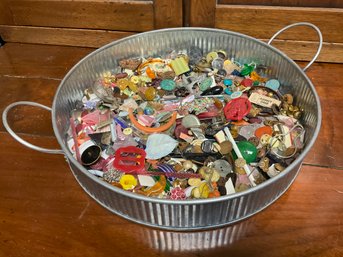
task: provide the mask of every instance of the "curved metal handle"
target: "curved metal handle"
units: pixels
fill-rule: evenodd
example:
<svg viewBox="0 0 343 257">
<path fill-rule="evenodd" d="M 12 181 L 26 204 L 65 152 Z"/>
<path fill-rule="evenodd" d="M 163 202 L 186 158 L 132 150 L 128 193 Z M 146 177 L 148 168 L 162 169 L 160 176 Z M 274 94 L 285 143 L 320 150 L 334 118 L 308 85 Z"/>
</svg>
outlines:
<svg viewBox="0 0 343 257">
<path fill-rule="evenodd" d="M 267 44 L 270 45 L 273 40 L 280 34 L 286 30 L 293 27 L 298 26 L 307 26 L 312 28 L 318 33 L 319 39 L 319 45 L 316 53 L 312 60 L 309 62 L 305 68 L 303 68 L 303 71 L 306 71 L 313 63 L 317 58 L 321 50 L 323 42 L 323 39 L 322 34 L 318 27 L 314 25 L 311 23 L 304 22 L 300 22 L 298 23 L 290 24 L 277 32 L 271 37 Z"/>
<path fill-rule="evenodd" d="M 26 105 L 38 107 L 42 108 L 46 110 L 51 111 L 51 108 L 48 107 L 44 105 L 38 103 L 26 101 L 18 101 L 20 102 L 15 102 L 7 106 L 3 112 L 2 116 L 2 120 L 5 128 L 10 135 L 16 140 L 27 147 L 40 152 L 52 154 L 63 154 L 65 153 L 61 150 L 57 149 L 49 149 L 36 146 L 26 141 L 17 135 L 10 127 L 7 120 L 7 116 L 9 111 L 14 107 L 20 105 Z"/>
</svg>

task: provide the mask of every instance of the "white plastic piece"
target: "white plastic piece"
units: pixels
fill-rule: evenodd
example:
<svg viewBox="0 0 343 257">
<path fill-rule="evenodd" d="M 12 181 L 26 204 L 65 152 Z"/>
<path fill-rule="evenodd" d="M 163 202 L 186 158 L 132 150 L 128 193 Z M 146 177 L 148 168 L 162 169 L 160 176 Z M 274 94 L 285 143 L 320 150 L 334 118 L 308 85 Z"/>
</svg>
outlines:
<svg viewBox="0 0 343 257">
<path fill-rule="evenodd" d="M 235 188 L 232 182 L 231 178 L 229 178 L 229 180 L 225 183 L 226 193 L 227 195 L 236 193 Z"/>
<path fill-rule="evenodd" d="M 240 158 L 244 159 L 236 143 L 231 134 L 230 129 L 229 131 L 228 127 L 225 127 L 224 130 L 225 133 L 228 138 L 228 139 L 232 144 L 234 150 L 238 158 Z M 256 184 L 250 170 L 249 166 L 246 163 L 243 168 L 251 184 L 251 185 L 256 186 Z"/>
<path fill-rule="evenodd" d="M 101 177 L 103 177 L 104 172 L 98 170 L 93 170 L 91 169 L 87 171 L 94 175 Z"/>
<path fill-rule="evenodd" d="M 138 175 L 138 179 L 141 186 L 145 186 L 150 187 L 155 186 L 153 185 L 157 182 L 150 176 L 146 175 Z"/>
</svg>

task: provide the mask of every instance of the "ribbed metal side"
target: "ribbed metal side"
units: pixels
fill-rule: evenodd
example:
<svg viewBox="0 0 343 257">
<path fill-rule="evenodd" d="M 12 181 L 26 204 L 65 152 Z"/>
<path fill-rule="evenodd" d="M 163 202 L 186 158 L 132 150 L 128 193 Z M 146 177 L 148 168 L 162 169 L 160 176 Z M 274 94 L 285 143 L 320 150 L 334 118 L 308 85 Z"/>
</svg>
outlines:
<svg viewBox="0 0 343 257">
<path fill-rule="evenodd" d="M 59 87 L 54 100 L 52 117 L 55 134 L 70 163 L 71 168 L 77 180 L 86 192 L 102 205 L 114 213 L 136 222 L 161 228 L 180 230 L 186 230 L 210 228 L 222 226 L 246 218 L 263 209 L 277 199 L 291 184 L 304 157 L 311 147 L 319 131 L 321 117 L 319 100 L 311 83 L 307 77 L 296 64 L 279 51 L 264 43 L 244 35 L 226 31 L 210 29 L 190 28 L 181 28 L 155 31 L 141 34 L 117 41 L 103 47 L 84 58 L 69 72 L 61 83 Z M 144 197 L 127 192 L 111 186 L 93 176 L 75 160 L 67 149 L 65 139 L 70 112 L 74 107 L 75 100 L 80 99 L 83 90 L 91 86 L 95 79 L 101 76 L 106 71 L 116 71 L 118 60 L 129 57 L 165 55 L 175 49 L 180 51 L 189 49 L 193 46 L 199 47 L 206 53 L 215 49 L 222 49 L 227 51 L 230 56 L 243 63 L 255 62 L 270 67 L 266 72 L 268 76 L 278 78 L 282 85 L 281 89 L 283 93 L 289 92 L 296 95 L 296 102 L 307 111 L 301 121 L 306 127 L 305 141 L 307 145 L 299 158 L 280 175 L 254 188 L 242 193 L 215 199 L 197 200 L 179 202 Z"/>
<path fill-rule="evenodd" d="M 276 200 L 290 185 L 297 173 L 297 169 L 292 169 L 286 176 L 274 183 L 269 187 L 261 187 L 253 193 L 249 193 L 241 196 L 221 201 L 214 201 L 204 204 L 198 201 L 188 204 L 180 204 L 173 202 L 166 203 L 162 200 L 160 203 L 152 202 L 149 198 L 143 199 L 134 199 L 130 197 L 114 191 L 107 187 L 101 187 L 101 180 L 94 181 L 91 176 L 82 172 L 70 162 L 70 166 L 77 180 L 86 192 L 94 199 L 111 211 L 123 217 L 139 223 L 155 227 L 178 230 L 186 230 L 203 229 L 211 227 L 218 227 L 238 221 L 248 217 L 258 212 L 266 207 Z"/>
<path fill-rule="evenodd" d="M 168 231 L 151 229 L 147 230 L 138 228 L 136 232 L 137 238 L 145 238 L 143 243 L 147 244 L 151 248 L 162 251 L 170 251 L 183 253 L 186 251 L 198 250 L 202 250 L 217 249 L 231 244 L 237 241 L 246 235 L 247 230 L 251 222 L 243 222 L 233 225 L 218 229 L 209 230 L 184 233 L 172 231 Z"/>
</svg>

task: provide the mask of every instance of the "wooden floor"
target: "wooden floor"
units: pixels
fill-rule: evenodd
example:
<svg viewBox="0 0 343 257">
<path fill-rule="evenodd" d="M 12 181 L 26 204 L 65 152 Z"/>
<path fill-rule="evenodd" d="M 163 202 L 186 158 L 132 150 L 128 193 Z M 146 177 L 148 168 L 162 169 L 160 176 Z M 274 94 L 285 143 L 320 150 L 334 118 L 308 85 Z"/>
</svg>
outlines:
<svg viewBox="0 0 343 257">
<path fill-rule="evenodd" d="M 21 145 L 11 138 L 1 123 L 0 133 L 0 256 L 83 256 L 211 256 L 320 256 L 333 257 L 343 256 L 343 148 L 342 144 L 343 128 L 342 116 L 343 112 L 343 64 L 316 63 L 306 72 L 314 84 L 321 99 L 323 115 L 323 124 L 317 142 L 306 158 L 299 175 L 289 190 L 274 204 L 258 214 L 242 222 L 219 229 L 199 232 L 183 233 L 162 231 L 135 224 L 110 213 L 85 194 L 72 175 L 62 155 L 52 155 L 36 152 Z M 34 101 L 51 106 L 54 94 L 61 80 L 70 68 L 93 49 L 9 43 L 0 48 L 0 113 L 11 102 L 22 100 Z M 24 138 L 38 145 L 48 147 L 58 147 L 51 126 L 50 113 L 33 108 L 14 109 L 10 114 L 9 119 L 14 129 Z"/>
</svg>

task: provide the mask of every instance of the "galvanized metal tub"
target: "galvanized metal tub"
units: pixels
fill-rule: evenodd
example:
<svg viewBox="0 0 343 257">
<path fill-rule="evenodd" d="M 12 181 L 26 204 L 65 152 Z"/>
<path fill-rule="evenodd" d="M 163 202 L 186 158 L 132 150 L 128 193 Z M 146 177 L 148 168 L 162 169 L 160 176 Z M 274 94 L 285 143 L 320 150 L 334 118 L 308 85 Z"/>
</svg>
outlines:
<svg viewBox="0 0 343 257">
<path fill-rule="evenodd" d="M 84 190 L 97 202 L 112 212 L 127 219 L 146 225 L 164 229 L 183 230 L 197 230 L 223 226 L 246 218 L 262 210 L 279 198 L 288 188 L 296 177 L 302 162 L 316 140 L 321 125 L 321 110 L 318 96 L 311 82 L 302 69 L 283 53 L 269 45 L 246 35 L 222 30 L 199 28 L 176 28 L 147 32 L 125 38 L 109 44 L 93 52 L 84 58 L 70 70 L 61 83 L 55 95 L 52 110 L 52 119 L 54 132 L 59 143 L 65 156 L 76 179 Z M 281 93 L 293 93 L 296 97 L 296 104 L 305 109 L 305 113 L 300 121 L 306 129 L 305 142 L 306 146 L 298 158 L 284 171 L 277 176 L 259 185 L 244 192 L 212 199 L 177 201 L 147 197 L 122 190 L 112 186 L 91 174 L 79 163 L 74 159 L 67 146 L 66 135 L 69 125 L 70 111 L 75 108 L 75 101 L 81 98 L 83 91 L 105 72 L 111 70 L 116 70 L 118 66 L 118 60 L 129 57 L 165 55 L 172 50 L 188 49 L 192 46 L 200 47 L 205 53 L 215 49 L 225 49 L 229 56 L 242 63 L 253 62 L 273 67 L 269 76 L 278 78 L 282 85 Z M 10 129 L 7 123 L 7 113 L 10 108 L 27 102 L 19 102 L 7 107 L 3 115 L 4 124 L 10 133 L 20 142 L 36 150 L 49 152 L 42 148 L 34 147 L 21 139 Z M 53 149 L 49 153 L 57 153 Z"/>
</svg>

